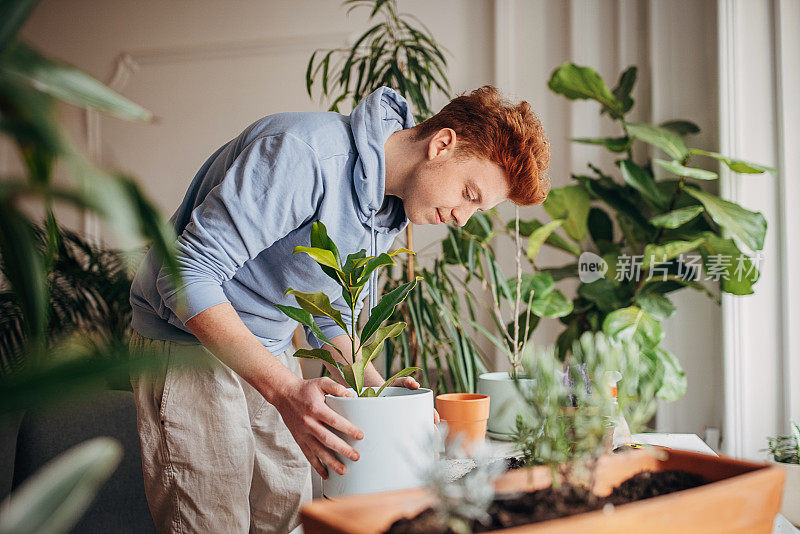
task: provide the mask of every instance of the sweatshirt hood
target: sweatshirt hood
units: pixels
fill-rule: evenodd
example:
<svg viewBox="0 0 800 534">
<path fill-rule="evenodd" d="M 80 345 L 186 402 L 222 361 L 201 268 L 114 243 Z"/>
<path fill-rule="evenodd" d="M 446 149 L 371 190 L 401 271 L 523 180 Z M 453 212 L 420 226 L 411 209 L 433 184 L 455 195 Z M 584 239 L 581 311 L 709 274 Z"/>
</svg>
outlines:
<svg viewBox="0 0 800 534">
<path fill-rule="evenodd" d="M 409 224 L 399 198 L 390 197 L 384 206 L 385 182 L 385 157 L 384 144 L 391 134 L 399 130 L 413 127 L 415 123 L 409 104 L 400 94 L 388 87 L 380 87 L 365 98 L 356 106 L 350 115 L 350 124 L 358 154 L 353 177 L 359 217 L 363 223 L 379 233 L 386 233 Z"/>
</svg>

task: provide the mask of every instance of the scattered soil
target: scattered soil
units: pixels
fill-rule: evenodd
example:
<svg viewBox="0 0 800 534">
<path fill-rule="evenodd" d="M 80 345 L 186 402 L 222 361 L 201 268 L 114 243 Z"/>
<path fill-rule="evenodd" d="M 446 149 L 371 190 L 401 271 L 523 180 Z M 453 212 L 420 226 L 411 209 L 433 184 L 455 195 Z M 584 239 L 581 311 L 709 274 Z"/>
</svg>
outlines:
<svg viewBox="0 0 800 534">
<path fill-rule="evenodd" d="M 557 490 L 549 488 L 512 496 L 498 496 L 489 507 L 490 520 L 485 524 L 474 523 L 472 526 L 475 533 L 486 532 L 544 521 L 600 509 L 609 504 L 615 506 L 704 485 L 705 480 L 698 475 L 684 471 L 669 470 L 656 472 L 646 471 L 635 475 L 619 485 L 606 497 L 598 497 L 581 487 L 564 484 Z M 455 534 L 448 528 L 443 528 L 434 509 L 429 508 L 412 518 L 404 518 L 397 521 L 387 530 L 385 534 Z"/>
<path fill-rule="evenodd" d="M 521 468 L 525 467 L 522 458 L 518 457 L 509 457 L 504 459 L 506 464 L 507 470 L 512 470 Z"/>
</svg>

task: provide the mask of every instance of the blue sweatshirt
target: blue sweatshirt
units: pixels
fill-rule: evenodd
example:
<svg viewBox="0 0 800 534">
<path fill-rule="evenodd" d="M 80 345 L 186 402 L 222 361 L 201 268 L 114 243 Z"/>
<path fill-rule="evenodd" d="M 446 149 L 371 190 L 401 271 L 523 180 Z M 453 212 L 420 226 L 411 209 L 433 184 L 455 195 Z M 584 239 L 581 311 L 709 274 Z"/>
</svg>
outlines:
<svg viewBox="0 0 800 534">
<path fill-rule="evenodd" d="M 396 235 L 409 224 L 400 199 L 385 194 L 385 162 L 384 143 L 393 132 L 415 125 L 406 99 L 385 86 L 366 97 L 348 117 L 335 112 L 305 112 L 272 114 L 256 122 L 218 150 L 204 164 L 192 182 L 179 208 L 170 219 L 178 234 L 177 255 L 182 277 L 183 303 L 179 305 L 178 291 L 151 248 L 136 274 L 131 288 L 132 328 L 147 338 L 198 343 L 184 323 L 213 305 L 229 301 L 249 330 L 274 354 L 290 347 L 292 334 L 298 323 L 277 310 L 276 304 L 297 306 L 294 296 L 283 296 L 288 287 L 307 292 L 325 291 L 334 307 L 341 311 L 346 324 L 350 326 L 353 316 L 338 287 L 307 254 L 292 254 L 297 245 L 309 246 L 312 222 L 322 221 L 344 257 L 365 248 L 370 255 L 388 251 Z M 318 316 L 317 321 L 328 338 L 345 333 L 334 321 Z M 376 294 L 374 282 L 361 295 Z M 321 346 L 312 336 L 307 336 L 313 346 Z M 356 317 L 364 302 L 357 304 Z"/>
</svg>

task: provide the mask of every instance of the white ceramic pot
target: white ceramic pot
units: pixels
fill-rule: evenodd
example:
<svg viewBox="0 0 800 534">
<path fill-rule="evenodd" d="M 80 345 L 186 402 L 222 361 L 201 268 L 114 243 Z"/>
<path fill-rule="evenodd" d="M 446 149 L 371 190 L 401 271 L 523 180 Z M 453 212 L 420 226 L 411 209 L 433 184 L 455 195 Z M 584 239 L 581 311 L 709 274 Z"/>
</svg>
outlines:
<svg viewBox="0 0 800 534">
<path fill-rule="evenodd" d="M 776 464 L 782 467 L 786 472 L 786 477 L 783 495 L 781 514 L 796 526 L 800 527 L 800 465 L 776 462 Z"/>
<path fill-rule="evenodd" d="M 516 429 L 516 419 L 518 414 L 525 414 L 525 404 L 508 372 L 492 372 L 479 375 L 477 392 L 489 396 L 491 400 L 489 418 L 487 424 L 487 430 L 492 438 L 509 439 Z M 534 379 L 520 379 L 522 387 L 530 386 L 534 383 Z"/>
<path fill-rule="evenodd" d="M 364 432 L 364 439 L 358 440 L 334 431 L 360 454 L 359 460 L 354 461 L 337 454 L 337 458 L 346 466 L 346 474 L 340 475 L 329 468 L 329 477 L 321 483 L 324 497 L 333 498 L 339 496 L 400 490 L 422 486 L 421 469 L 429 464 L 435 453 L 434 447 L 433 395 L 431 389 L 421 388 L 414 390 L 398 387 L 386 387 L 379 398 L 350 398 L 326 395 L 326 404 Z"/>
</svg>

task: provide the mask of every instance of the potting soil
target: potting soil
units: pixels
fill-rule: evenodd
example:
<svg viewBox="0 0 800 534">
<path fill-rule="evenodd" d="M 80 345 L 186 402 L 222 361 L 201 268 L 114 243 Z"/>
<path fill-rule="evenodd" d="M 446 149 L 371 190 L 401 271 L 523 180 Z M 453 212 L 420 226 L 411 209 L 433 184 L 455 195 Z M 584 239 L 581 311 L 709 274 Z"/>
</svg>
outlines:
<svg viewBox="0 0 800 534">
<path fill-rule="evenodd" d="M 620 484 L 607 497 L 598 497 L 582 487 L 564 484 L 558 489 L 549 488 L 512 496 L 498 496 L 490 506 L 486 523 L 473 522 L 472 529 L 474 533 L 486 532 L 545 521 L 600 509 L 609 504 L 616 506 L 703 485 L 706 481 L 698 475 L 684 471 L 668 470 L 656 472 L 646 471 L 637 474 Z M 433 508 L 429 508 L 412 518 L 405 518 L 395 521 L 385 534 L 454 534 L 452 530 L 443 526 L 437 513 Z"/>
</svg>

